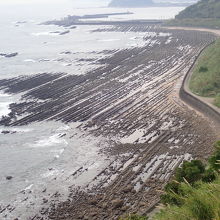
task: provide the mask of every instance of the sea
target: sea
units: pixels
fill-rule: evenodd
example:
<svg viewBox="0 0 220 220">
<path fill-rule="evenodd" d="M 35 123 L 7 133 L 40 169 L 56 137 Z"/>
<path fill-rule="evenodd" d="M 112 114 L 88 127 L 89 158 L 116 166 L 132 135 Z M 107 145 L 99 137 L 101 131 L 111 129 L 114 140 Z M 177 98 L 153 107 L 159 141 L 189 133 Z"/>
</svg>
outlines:
<svg viewBox="0 0 220 220">
<path fill-rule="evenodd" d="M 18 53 L 16 57 L 7 58 L 0 55 L 0 80 L 9 78 L 42 73 L 55 73 L 59 72 L 76 75 L 87 74 L 89 70 L 97 68 L 98 64 L 86 63 L 84 59 L 107 56 L 101 51 L 144 46 L 143 33 L 129 32 L 92 32 L 99 27 L 95 25 L 86 25 L 78 26 L 65 35 L 58 34 L 68 29 L 53 25 L 43 25 L 42 23 L 49 20 L 60 19 L 69 15 L 79 15 L 130 12 L 133 14 L 117 15 L 100 20 L 115 21 L 122 21 L 136 19 L 170 19 L 183 9 L 182 7 L 146 8 L 106 8 L 107 1 L 97 1 L 57 0 L 53 1 L 49 0 L 28 2 L 24 0 L 20 2 L 16 1 L 0 2 L 0 54 Z M 70 190 L 76 187 L 81 187 L 90 181 L 106 166 L 111 162 L 111 158 L 100 153 L 100 146 L 109 147 L 104 137 L 95 138 L 90 134 L 83 133 L 79 128 L 81 122 L 66 124 L 55 121 L 43 121 L 22 126 L 8 127 L 0 126 L 0 219 L 28 219 L 38 213 L 41 208 L 50 205 L 42 202 L 42 198 L 49 200 L 58 192 L 60 201 L 65 201 L 68 197 Z M 0 89 L 0 118 L 10 113 L 9 105 L 14 102 L 19 102 L 23 94 L 10 94 Z M 87 173 L 76 179 L 72 178 L 72 174 L 81 169 L 89 169 Z M 66 54 L 69 50 L 72 54 Z M 101 53 L 92 53 L 96 51 Z"/>
</svg>

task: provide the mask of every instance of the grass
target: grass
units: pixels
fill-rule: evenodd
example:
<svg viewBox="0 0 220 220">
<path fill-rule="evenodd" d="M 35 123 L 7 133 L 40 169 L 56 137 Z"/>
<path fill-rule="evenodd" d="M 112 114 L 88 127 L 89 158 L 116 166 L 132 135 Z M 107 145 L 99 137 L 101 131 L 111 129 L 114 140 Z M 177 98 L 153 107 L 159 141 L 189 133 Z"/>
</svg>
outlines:
<svg viewBox="0 0 220 220">
<path fill-rule="evenodd" d="M 214 45 L 212 45 L 204 51 L 199 59 L 197 64 L 193 72 L 191 80 L 189 84 L 189 88 L 197 95 L 214 98 L 214 105 L 220 108 L 220 40 L 217 40 Z M 194 27 L 198 27 L 214 29 L 220 29 L 220 0 L 201 0 L 195 4 L 188 7 L 179 13 L 174 19 L 164 22 L 164 26 L 175 26 Z"/>
<path fill-rule="evenodd" d="M 217 94 L 214 101 L 214 105 L 215 105 L 220 108 L 220 94 Z"/>
<path fill-rule="evenodd" d="M 167 22 L 167 25 L 178 26 L 202 27 L 218 29 L 220 28 L 220 1 L 218 0 L 201 0 L 196 3 L 186 8 L 177 15 L 176 15 L 175 19 L 171 20 Z"/>
<path fill-rule="evenodd" d="M 205 97 L 210 97 L 215 98 L 214 104 L 219 107 L 220 107 L 220 39 L 218 39 L 215 43 L 210 46 L 203 52 L 198 60 L 193 72 L 189 85 L 190 90 L 195 94 L 198 95 Z"/>
<path fill-rule="evenodd" d="M 140 216 L 132 214 L 130 215 L 129 215 L 125 217 L 119 218 L 119 220 L 146 220 L 149 218 L 145 216 Z"/>
<path fill-rule="evenodd" d="M 220 1 L 218 0 L 201 0 L 196 3 L 186 8 L 177 15 L 176 14 L 176 18 L 180 19 L 189 18 L 220 18 Z"/>
<path fill-rule="evenodd" d="M 181 206 L 176 206 L 174 205 L 165 207 L 162 211 L 154 216 L 153 220 L 187 220 L 220 220 L 220 176 L 212 183 L 207 183 L 199 182 L 197 187 L 190 191 L 191 186 L 186 183 L 183 184 L 187 192 L 185 196 L 182 196 L 182 200 L 184 200 L 184 204 Z"/>
</svg>

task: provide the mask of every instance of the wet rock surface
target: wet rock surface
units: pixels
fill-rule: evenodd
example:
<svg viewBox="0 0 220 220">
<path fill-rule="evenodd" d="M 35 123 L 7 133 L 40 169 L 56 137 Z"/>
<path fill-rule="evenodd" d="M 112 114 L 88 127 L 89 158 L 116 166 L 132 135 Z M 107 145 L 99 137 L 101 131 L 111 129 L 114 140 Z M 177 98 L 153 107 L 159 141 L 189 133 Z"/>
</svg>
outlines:
<svg viewBox="0 0 220 220">
<path fill-rule="evenodd" d="M 9 106 L 12 114 L 0 122 L 5 125 L 16 126 L 46 120 L 59 120 L 66 123 L 73 122 L 81 122 L 79 129 L 91 133 L 96 136 L 102 136 L 109 137 L 111 148 L 104 149 L 103 153 L 107 154 L 113 158 L 110 164 L 106 167 L 89 183 L 84 187 L 71 187 L 69 198 L 66 202 L 59 202 L 59 193 L 50 196 L 53 201 L 48 208 L 42 210 L 41 214 L 35 216 L 31 219 L 90 219 L 116 219 L 124 213 L 134 213 L 146 214 L 158 201 L 164 185 L 170 178 L 175 168 L 180 165 L 182 161 L 194 157 L 201 158 L 213 151 L 210 147 L 217 137 L 210 122 L 200 116 L 179 100 L 177 92 L 179 83 L 202 48 L 214 40 L 215 36 L 205 32 L 201 32 L 174 30 L 165 30 L 158 26 L 153 26 L 124 24 L 106 27 L 101 26 L 95 31 L 100 32 L 112 31 L 145 33 L 144 37 L 146 44 L 142 47 L 135 47 L 104 52 L 109 55 L 96 61 L 106 65 L 89 72 L 85 75 L 69 75 L 64 73 L 54 74 L 47 73 L 30 76 L 0 80 L 0 88 L 9 93 L 23 93 L 22 100 Z M 82 173 L 86 173 L 89 168 L 80 167 L 77 171 L 73 172 L 72 176 L 77 179 Z M 4 207 L 0 212 L 11 209 Z M 46 198 L 41 203 L 49 203 Z"/>
<path fill-rule="evenodd" d="M 8 58 L 14 57 L 18 55 L 18 53 L 16 52 L 14 53 L 7 53 L 9 54 L 4 53 L 0 53 L 0 57 L 1 56 Z"/>
<path fill-rule="evenodd" d="M 10 180 L 14 177 L 11 176 L 6 176 L 6 180 Z"/>
</svg>

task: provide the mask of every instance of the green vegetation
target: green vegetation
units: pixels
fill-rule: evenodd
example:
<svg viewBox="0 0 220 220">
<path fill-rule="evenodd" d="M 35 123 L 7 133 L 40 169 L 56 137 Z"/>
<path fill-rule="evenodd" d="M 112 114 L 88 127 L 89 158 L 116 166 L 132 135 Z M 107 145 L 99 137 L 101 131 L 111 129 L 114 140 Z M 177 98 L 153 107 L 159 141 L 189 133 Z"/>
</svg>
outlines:
<svg viewBox="0 0 220 220">
<path fill-rule="evenodd" d="M 183 202 L 181 206 L 175 205 L 167 206 L 159 213 L 155 215 L 154 220 L 177 220 L 175 219 L 182 220 L 220 220 L 220 176 L 214 182 L 210 183 L 198 182 L 197 187 L 193 187 L 186 183 L 181 183 L 180 186 L 185 193 L 185 195 L 178 195 Z"/>
<path fill-rule="evenodd" d="M 201 96 L 214 98 L 214 104 L 218 107 L 220 107 L 220 40 L 217 40 L 214 44 L 209 47 L 204 51 L 199 59 L 195 68 L 189 84 L 189 87 L 192 91 L 194 93 Z M 198 3 L 188 7 L 177 15 L 176 18 L 167 22 L 167 25 L 174 26 L 183 26 L 204 27 L 215 28 L 220 29 L 220 0 L 200 0 Z"/>
<path fill-rule="evenodd" d="M 165 186 L 165 191 L 166 193 L 161 196 L 161 202 L 164 204 L 175 205 L 179 206 L 183 205 L 185 201 L 184 197 L 190 193 L 191 193 L 192 189 L 187 186 L 190 185 L 190 187 L 197 187 L 198 183 L 198 181 L 207 182 L 211 182 L 215 180 L 216 178 L 216 172 L 215 170 L 208 167 L 206 168 L 204 164 L 200 161 L 198 160 L 194 160 L 190 162 L 189 161 L 185 161 L 182 166 L 182 167 L 177 169 L 176 172 L 174 179 L 169 183 Z"/>
<path fill-rule="evenodd" d="M 215 105 L 220 108 L 220 94 L 217 94 L 214 101 L 214 105 Z"/>
<path fill-rule="evenodd" d="M 220 220 L 220 140 L 214 145 L 215 151 L 206 164 L 199 160 L 185 161 L 180 168 L 176 170 L 173 180 L 165 186 L 164 193 L 161 197 L 161 203 L 163 204 L 159 213 L 156 214 L 153 218 L 153 220 Z M 127 218 L 123 218 L 119 220 L 144 220 L 148 218 L 134 216 L 128 216 Z"/>
<path fill-rule="evenodd" d="M 128 216 L 120 218 L 119 220 L 147 220 L 148 218 L 149 217 L 134 215 L 128 215 Z"/>
<path fill-rule="evenodd" d="M 220 107 L 220 40 L 217 40 L 217 41 L 206 49 L 202 54 L 198 60 L 193 72 L 189 85 L 190 90 L 194 93 L 201 96 L 207 97 L 211 97 L 215 98 L 214 104 L 219 107 Z"/>
<path fill-rule="evenodd" d="M 208 161 L 209 163 L 210 168 L 214 170 L 219 171 L 220 169 L 220 162 L 219 164 L 220 160 L 220 141 L 217 141 L 214 146 L 215 150 L 215 151 L 212 156 L 210 156 Z"/>
<path fill-rule="evenodd" d="M 164 205 L 163 209 L 159 213 L 155 215 L 154 220 L 197 220 L 220 220 L 220 177 L 219 173 L 220 165 L 220 141 L 214 145 L 215 151 L 213 155 L 209 159 L 206 165 L 198 160 L 194 160 L 190 162 L 185 161 L 181 167 L 177 169 L 174 178 L 171 182 L 166 185 L 165 189 L 165 193 L 161 197 L 161 201 Z"/>
<path fill-rule="evenodd" d="M 200 0 L 199 2 L 186 8 L 186 9 L 180 12 L 176 17 L 177 19 L 194 18 L 220 18 L 220 0 Z"/>
<path fill-rule="evenodd" d="M 220 177 L 219 173 L 220 165 L 220 140 L 214 145 L 215 149 L 214 154 L 210 157 L 206 165 L 198 160 L 194 160 L 190 162 L 185 161 L 181 167 L 177 169 L 174 177 L 173 181 L 167 184 L 165 188 L 165 194 L 161 196 L 161 201 L 164 205 L 164 208 L 154 218 L 154 220 L 176 220 L 174 219 L 183 220 L 220 220 Z"/>
<path fill-rule="evenodd" d="M 220 0 L 201 0 L 196 4 L 192 5 L 188 7 L 184 10 L 179 13 L 174 19 L 167 22 L 166 25 L 175 26 L 186 26 L 201 27 L 205 27 L 219 29 L 220 27 Z"/>
</svg>

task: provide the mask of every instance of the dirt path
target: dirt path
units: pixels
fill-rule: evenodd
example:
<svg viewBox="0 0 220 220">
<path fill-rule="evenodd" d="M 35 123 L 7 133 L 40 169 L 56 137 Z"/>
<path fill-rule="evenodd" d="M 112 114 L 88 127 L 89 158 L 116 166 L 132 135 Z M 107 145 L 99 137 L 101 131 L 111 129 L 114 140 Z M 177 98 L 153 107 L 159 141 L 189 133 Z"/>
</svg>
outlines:
<svg viewBox="0 0 220 220">
<path fill-rule="evenodd" d="M 187 27 L 166 27 L 166 29 L 173 30 L 190 30 L 197 31 L 208 32 L 218 35 L 216 36 L 220 36 L 220 30 L 211 29 L 205 28 L 201 28 Z"/>
</svg>

